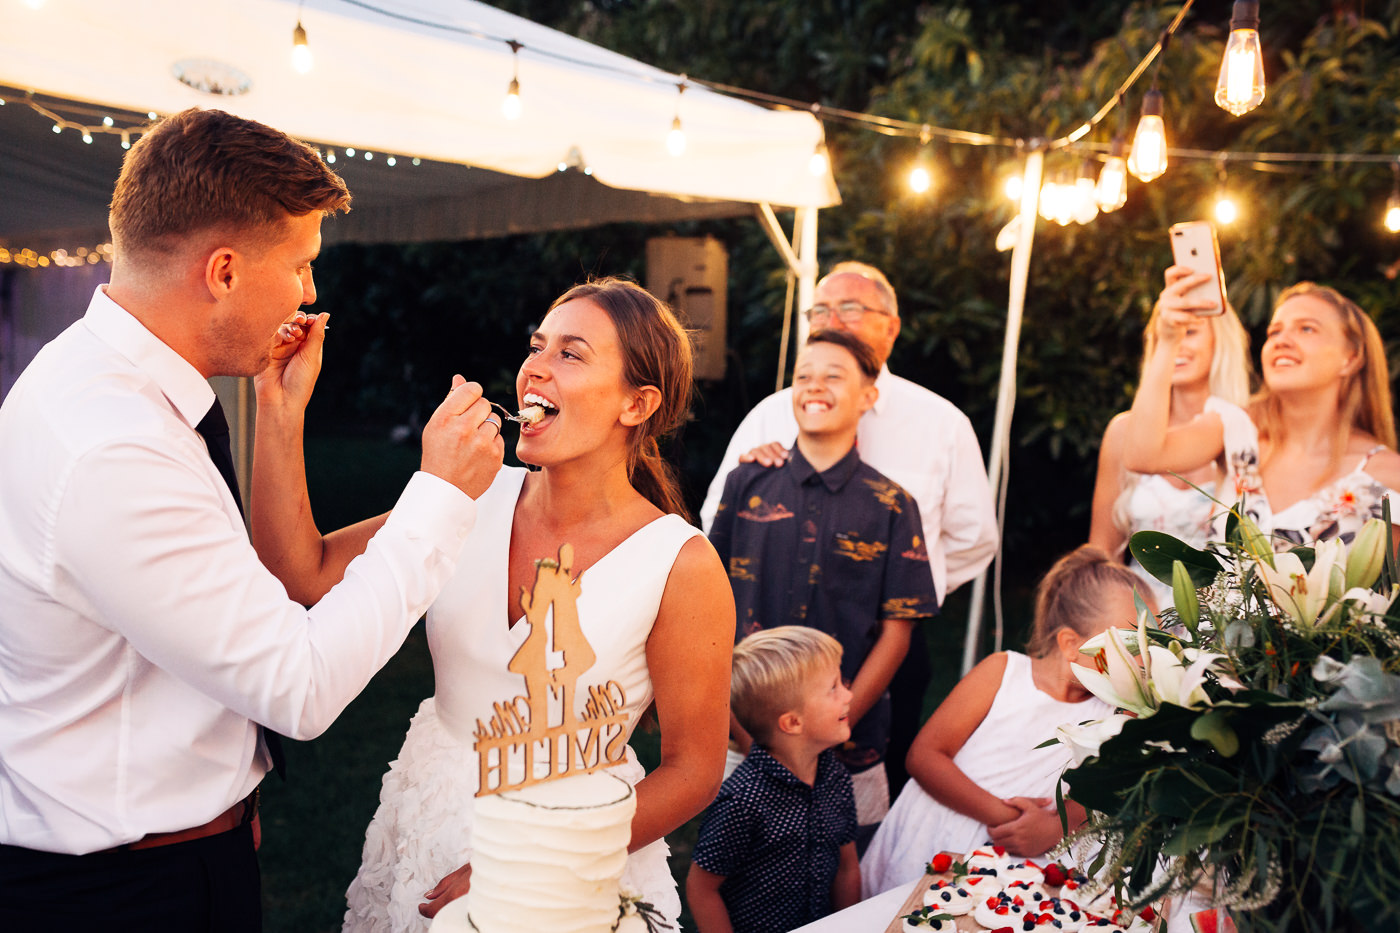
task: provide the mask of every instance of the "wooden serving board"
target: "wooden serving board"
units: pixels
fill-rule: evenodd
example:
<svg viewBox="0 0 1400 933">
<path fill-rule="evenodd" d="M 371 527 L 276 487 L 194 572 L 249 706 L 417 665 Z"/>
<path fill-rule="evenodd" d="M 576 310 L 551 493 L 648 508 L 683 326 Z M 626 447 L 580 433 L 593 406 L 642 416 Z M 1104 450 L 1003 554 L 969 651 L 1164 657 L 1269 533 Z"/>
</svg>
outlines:
<svg viewBox="0 0 1400 933">
<path fill-rule="evenodd" d="M 952 872 L 935 874 L 926 873 L 915 886 L 886 929 L 884 933 L 902 933 L 904 916 L 924 906 L 923 895 L 940 880 L 951 880 L 954 876 Z M 974 919 L 973 914 L 969 913 L 956 918 L 955 926 L 959 933 L 972 933 L 985 929 Z M 960 854 L 948 853 L 956 862 L 964 857 Z"/>
</svg>

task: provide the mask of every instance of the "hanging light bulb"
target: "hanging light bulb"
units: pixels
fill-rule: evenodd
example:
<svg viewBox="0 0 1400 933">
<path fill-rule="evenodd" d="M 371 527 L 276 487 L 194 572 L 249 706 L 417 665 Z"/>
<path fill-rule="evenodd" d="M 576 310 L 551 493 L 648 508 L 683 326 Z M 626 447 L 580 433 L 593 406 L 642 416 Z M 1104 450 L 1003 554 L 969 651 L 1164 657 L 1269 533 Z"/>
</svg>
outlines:
<svg viewBox="0 0 1400 933">
<path fill-rule="evenodd" d="M 1219 106 L 1235 116 L 1240 116 L 1256 108 L 1265 98 L 1265 81 L 1262 63 L 1262 53 L 1258 32 L 1258 0 L 1236 0 L 1233 5 L 1230 33 L 1226 44 L 1214 98 Z"/>
<path fill-rule="evenodd" d="M 666 142 L 667 151 L 674 157 L 680 157 L 686 150 L 686 139 L 679 116 L 674 116 Z"/>
<path fill-rule="evenodd" d="M 1233 223 L 1238 217 L 1238 208 L 1235 202 L 1223 188 L 1217 194 L 1213 210 L 1215 218 L 1220 224 L 1227 225 Z"/>
<path fill-rule="evenodd" d="M 686 87 L 684 81 L 677 84 L 678 92 L 678 97 L 676 109 L 666 141 L 667 152 L 674 157 L 679 157 L 685 152 L 687 141 L 682 127 L 681 118 L 679 113 L 680 99 Z"/>
<path fill-rule="evenodd" d="M 916 165 L 910 172 L 908 183 L 911 190 L 917 194 L 921 194 L 927 192 L 931 186 L 932 182 L 931 174 L 926 166 L 921 163 Z"/>
<path fill-rule="evenodd" d="M 1219 156 L 1217 192 L 1213 210 L 1216 221 L 1223 225 L 1228 225 L 1234 222 L 1239 216 L 1238 206 L 1228 192 L 1226 185 L 1227 177 L 1224 153 Z"/>
<path fill-rule="evenodd" d="M 1021 175 L 1011 175 L 1005 180 L 1003 188 L 1005 194 L 1008 199 L 1014 202 L 1019 202 L 1022 196 L 1024 183 Z"/>
<path fill-rule="evenodd" d="M 1054 221 L 1058 209 L 1060 193 L 1060 186 L 1054 178 L 1049 178 L 1042 183 L 1038 203 L 1038 211 L 1041 217 L 1048 221 Z"/>
<path fill-rule="evenodd" d="M 1140 119 L 1127 162 L 1129 172 L 1143 182 L 1150 182 L 1164 173 L 1168 163 L 1163 111 L 1163 95 L 1154 87 L 1144 95 Z"/>
<path fill-rule="evenodd" d="M 1127 166 L 1123 156 L 1124 144 L 1122 135 L 1115 137 L 1111 145 L 1109 156 L 1101 169 L 1095 189 L 1095 199 L 1099 209 L 1105 212 L 1112 212 L 1122 207 L 1126 201 L 1127 191 Z"/>
<path fill-rule="evenodd" d="M 518 77 L 518 51 L 522 47 L 520 43 L 510 39 L 508 43 L 512 51 L 513 75 L 508 87 L 507 93 L 502 102 L 502 114 L 507 120 L 514 121 L 519 119 L 522 109 L 519 92 L 520 88 Z"/>
<path fill-rule="evenodd" d="M 921 128 L 920 137 L 920 152 L 908 176 L 908 185 L 915 194 L 924 194 L 932 187 L 932 176 L 929 146 L 932 136 L 931 127 L 926 124 Z"/>
<path fill-rule="evenodd" d="M 1097 217 L 1099 210 L 1095 195 L 1096 188 L 1092 161 L 1086 159 L 1083 163 L 1074 185 L 1073 208 L 1073 220 L 1081 225 L 1089 223 Z"/>
<path fill-rule="evenodd" d="M 814 176 L 819 177 L 826 174 L 830 166 L 829 155 L 824 141 L 819 141 L 812 155 L 809 159 L 808 168 L 810 173 Z"/>
<path fill-rule="evenodd" d="M 1400 232 L 1400 159 L 1391 164 L 1394 177 L 1393 190 L 1388 200 L 1384 217 L 1384 225 L 1388 231 L 1395 233 Z"/>
<path fill-rule="evenodd" d="M 306 74 L 311 70 L 313 62 L 307 39 L 307 34 L 299 19 L 293 32 L 293 40 L 292 61 L 294 69 L 301 74 Z"/>
<path fill-rule="evenodd" d="M 519 119 L 522 110 L 519 93 L 519 80 L 513 77 L 509 85 L 507 94 L 502 102 L 502 114 L 508 120 L 514 121 Z"/>
</svg>

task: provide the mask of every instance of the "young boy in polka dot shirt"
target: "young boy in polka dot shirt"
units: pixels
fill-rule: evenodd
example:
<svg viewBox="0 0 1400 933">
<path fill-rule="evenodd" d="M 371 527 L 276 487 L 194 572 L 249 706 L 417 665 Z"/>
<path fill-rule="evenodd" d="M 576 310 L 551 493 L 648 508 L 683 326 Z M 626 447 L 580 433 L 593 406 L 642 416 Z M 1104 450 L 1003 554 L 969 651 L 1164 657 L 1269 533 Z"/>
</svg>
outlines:
<svg viewBox="0 0 1400 933">
<path fill-rule="evenodd" d="M 855 843 L 857 824 L 851 777 L 832 750 L 849 738 L 851 693 L 841 679 L 842 646 L 828 634 L 802 626 L 782 626 L 758 631 L 741 641 L 734 651 L 730 709 L 754 740 L 749 756 L 725 781 L 702 821 L 686 885 L 689 907 L 700 933 L 770 933 L 790 930 L 857 902 L 861 881 Z"/>
</svg>

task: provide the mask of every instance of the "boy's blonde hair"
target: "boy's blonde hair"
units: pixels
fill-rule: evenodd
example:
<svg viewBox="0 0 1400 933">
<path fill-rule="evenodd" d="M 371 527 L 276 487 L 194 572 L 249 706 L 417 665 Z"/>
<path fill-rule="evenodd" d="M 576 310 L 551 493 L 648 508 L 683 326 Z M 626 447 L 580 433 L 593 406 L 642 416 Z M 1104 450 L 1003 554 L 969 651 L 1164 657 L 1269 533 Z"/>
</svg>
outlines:
<svg viewBox="0 0 1400 933">
<path fill-rule="evenodd" d="M 788 625 L 758 631 L 744 638 L 734 649 L 731 682 L 731 709 L 741 725 L 757 740 L 766 743 L 776 729 L 778 718 L 784 713 L 800 709 L 804 702 L 804 694 L 814 673 L 825 664 L 840 664 L 843 650 L 839 642 L 821 631 L 803 626 Z"/>
</svg>

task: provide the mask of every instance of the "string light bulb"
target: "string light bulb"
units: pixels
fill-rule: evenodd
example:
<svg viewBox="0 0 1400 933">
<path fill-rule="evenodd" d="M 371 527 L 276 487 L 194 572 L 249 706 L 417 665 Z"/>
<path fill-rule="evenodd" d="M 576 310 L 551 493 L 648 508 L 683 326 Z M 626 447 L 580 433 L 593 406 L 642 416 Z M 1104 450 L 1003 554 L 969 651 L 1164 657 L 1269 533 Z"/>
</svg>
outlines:
<svg viewBox="0 0 1400 933">
<path fill-rule="evenodd" d="M 1221 153 L 1219 157 L 1217 176 L 1218 180 L 1216 197 L 1213 209 L 1214 216 L 1217 222 L 1223 225 L 1232 224 L 1239 216 L 1238 206 L 1229 193 L 1226 186 L 1227 178 L 1225 154 Z"/>
<path fill-rule="evenodd" d="M 682 126 L 681 118 L 679 113 L 680 101 L 686 87 L 684 81 L 677 84 L 678 94 L 676 109 L 666 141 L 666 147 L 669 154 L 674 157 L 680 157 L 686 150 L 687 141 Z"/>
<path fill-rule="evenodd" d="M 518 53 L 522 45 L 517 40 L 508 40 L 512 53 L 513 75 L 508 87 L 507 93 L 502 102 L 502 114 L 507 120 L 512 121 L 518 120 L 521 115 L 522 109 L 520 97 L 520 86 L 518 78 Z"/>
<path fill-rule="evenodd" d="M 1073 196 L 1073 220 L 1082 225 L 1089 223 L 1097 217 L 1099 210 L 1096 198 L 1096 185 L 1093 173 L 1093 165 L 1091 160 L 1086 159 L 1082 164 L 1080 172 L 1075 181 Z"/>
<path fill-rule="evenodd" d="M 1225 48 L 1214 98 L 1220 107 L 1235 116 L 1240 116 L 1256 108 L 1265 98 L 1265 81 L 1262 62 L 1262 53 L 1258 32 L 1259 20 L 1257 0 L 1234 0 L 1229 36 Z"/>
<path fill-rule="evenodd" d="M 932 176 L 925 164 L 919 163 L 911 170 L 908 181 L 910 189 L 917 194 L 922 194 L 928 191 L 932 184 Z"/>
<path fill-rule="evenodd" d="M 1400 233 L 1400 157 L 1392 164 L 1392 171 L 1394 179 L 1392 192 L 1388 200 L 1384 217 L 1384 226 L 1390 233 Z"/>
<path fill-rule="evenodd" d="M 929 144 L 931 140 L 931 127 L 926 124 L 921 128 L 920 137 L 920 153 L 911 169 L 908 178 L 909 189 L 916 194 L 924 194 L 932 187 L 932 176 L 929 152 Z"/>
<path fill-rule="evenodd" d="M 1023 193 L 1024 183 L 1020 175 L 1013 174 L 1007 177 L 1004 183 L 1003 188 L 1005 194 L 1008 199 L 1014 202 L 1019 202 Z"/>
<path fill-rule="evenodd" d="M 298 20 L 294 29 L 293 38 L 292 63 L 294 68 L 298 73 L 305 74 L 311 70 L 313 63 L 312 55 L 309 48 L 306 31 L 298 18 Z"/>
<path fill-rule="evenodd" d="M 1111 212 L 1120 208 L 1125 204 L 1127 195 L 1127 166 L 1123 155 L 1124 147 L 1124 138 L 1120 135 L 1115 137 L 1111 145 L 1109 156 L 1100 171 L 1095 188 L 1095 201 L 1102 212 Z"/>
<path fill-rule="evenodd" d="M 829 155 L 824 138 L 817 143 L 812 155 L 809 159 L 808 167 L 810 174 L 817 178 L 826 174 L 830 166 Z"/>
<path fill-rule="evenodd" d="M 1140 119 L 1127 162 L 1127 167 L 1130 173 L 1144 183 L 1152 181 L 1163 174 L 1167 167 L 1167 146 L 1163 116 L 1163 94 L 1154 87 L 1144 95 Z"/>
</svg>

